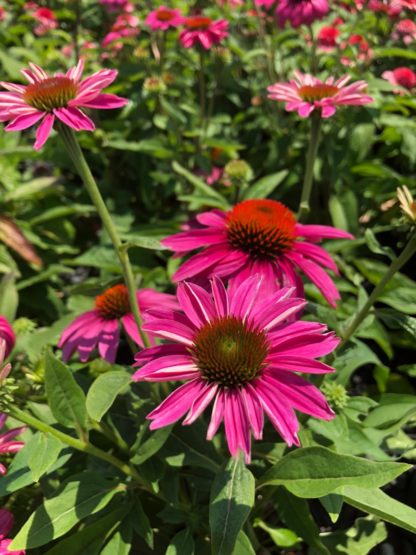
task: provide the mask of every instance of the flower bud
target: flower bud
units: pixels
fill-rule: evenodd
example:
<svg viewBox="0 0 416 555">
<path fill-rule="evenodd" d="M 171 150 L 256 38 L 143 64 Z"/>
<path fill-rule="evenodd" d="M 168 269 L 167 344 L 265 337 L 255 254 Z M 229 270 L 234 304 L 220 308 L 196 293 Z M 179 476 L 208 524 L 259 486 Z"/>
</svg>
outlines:
<svg viewBox="0 0 416 555">
<path fill-rule="evenodd" d="M 5 342 L 5 351 L 4 358 L 7 358 L 13 348 L 15 344 L 15 335 L 13 330 L 10 324 L 6 318 L 0 315 L 0 339 L 3 339 Z"/>
</svg>

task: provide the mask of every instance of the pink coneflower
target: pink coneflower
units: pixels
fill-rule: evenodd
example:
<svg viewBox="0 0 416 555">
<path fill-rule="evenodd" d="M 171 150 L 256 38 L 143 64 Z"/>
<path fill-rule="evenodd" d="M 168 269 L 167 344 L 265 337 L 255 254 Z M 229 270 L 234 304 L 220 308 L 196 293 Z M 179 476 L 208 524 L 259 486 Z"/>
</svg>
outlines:
<svg viewBox="0 0 416 555">
<path fill-rule="evenodd" d="M 416 24 L 413 20 L 409 19 L 403 19 L 396 24 L 393 30 L 392 36 L 393 40 L 397 40 L 402 39 L 406 45 L 411 44 L 416 38 Z"/>
<path fill-rule="evenodd" d="M 300 270 L 313 282 L 330 304 L 334 305 L 340 297 L 335 285 L 323 268 L 327 268 L 338 274 L 336 265 L 328 253 L 315 243 L 323 239 L 334 238 L 352 239 L 352 235 L 344 231 L 329 226 L 317 225 L 306 225 L 297 223 L 294 214 L 281 203 L 273 200 L 246 200 L 236 205 L 229 211 L 214 210 L 200 214 L 196 217 L 198 226 L 191 225 L 185 230 L 162 241 L 164 245 L 182 255 L 204 246 L 203 251 L 193 256 L 180 267 L 173 277 L 175 281 L 194 278 L 205 282 L 215 275 L 225 278 L 233 278 L 237 282 L 244 280 L 250 275 L 257 274 L 263 276 L 265 288 L 269 291 L 274 291 L 280 286 L 295 286 L 299 297 L 303 295 L 302 281 L 295 270 Z"/>
<path fill-rule="evenodd" d="M 49 136 L 56 118 L 76 131 L 86 130 L 92 132 L 95 128 L 93 121 L 82 112 L 79 108 L 109 109 L 118 108 L 127 104 L 128 100 L 112 94 L 107 94 L 100 92 L 115 80 L 118 71 L 106 69 L 101 70 L 81 81 L 84 61 L 80 60 L 76 66 L 67 71 L 66 75 L 59 73 L 52 77 L 48 76 L 44 70 L 35 64 L 29 63 L 30 69 L 25 69 L 21 72 L 29 82 L 28 86 L 5 82 L 0 83 L 8 92 L 0 92 L 0 121 L 12 121 L 6 126 L 5 131 L 18 131 L 26 129 L 42 120 L 37 130 L 34 148 L 38 150 L 43 146 Z"/>
<path fill-rule="evenodd" d="M 329 11 L 328 0 L 279 0 L 276 12 L 277 21 L 279 26 L 283 28 L 287 21 L 293 27 L 297 27 L 303 24 L 309 25 L 315 21 L 323 18 Z"/>
<path fill-rule="evenodd" d="M 138 345 L 143 346 L 130 306 L 127 289 L 124 285 L 120 284 L 107 289 L 103 294 L 96 297 L 94 309 L 79 315 L 64 331 L 57 346 L 63 349 L 63 360 L 67 361 L 76 350 L 82 362 L 86 362 L 94 349 L 98 347 L 99 355 L 112 364 L 115 360 L 119 344 L 120 332 L 120 323 L 129 337 Z M 151 308 L 165 307 L 175 309 L 177 305 L 175 299 L 172 295 L 160 293 L 151 289 L 142 289 L 137 292 L 137 298 L 140 310 L 142 313 Z"/>
<path fill-rule="evenodd" d="M 269 93 L 268 97 L 273 100 L 286 101 L 286 111 L 297 111 L 299 115 L 304 118 L 308 117 L 315 109 L 320 109 L 322 118 L 327 118 L 334 115 L 338 106 L 347 105 L 364 105 L 374 100 L 363 92 L 367 87 L 366 81 L 358 81 L 349 85 L 346 85 L 351 78 L 347 74 L 336 81 L 331 76 L 324 82 L 311 75 L 295 71 L 294 74 L 295 78 L 288 83 L 275 83 L 267 88 Z"/>
<path fill-rule="evenodd" d="M 9 547 L 13 540 L 6 538 L 12 529 L 14 525 L 14 518 L 11 512 L 6 509 L 2 508 L 0 510 L 0 555 L 25 555 L 25 550 L 11 551 L 10 552 Z"/>
<path fill-rule="evenodd" d="M 38 24 L 34 29 L 34 33 L 38 36 L 42 36 L 46 34 L 51 30 L 58 28 L 58 22 L 55 13 L 51 9 L 44 7 L 39 7 L 32 13 L 32 17 L 37 20 Z"/>
<path fill-rule="evenodd" d="M 416 87 L 416 73 L 407 67 L 399 67 L 391 71 L 386 71 L 382 73 L 382 77 L 393 85 L 400 86 L 404 89 L 395 89 L 393 92 L 397 94 L 403 95 L 405 93 L 404 88 L 410 91 Z"/>
<path fill-rule="evenodd" d="M 319 31 L 317 37 L 318 46 L 323 50 L 327 51 L 331 50 L 337 46 L 337 40 L 340 34 L 340 32 L 338 28 L 334 26 L 323 26 Z"/>
<path fill-rule="evenodd" d="M 339 342 L 333 333 L 325 333 L 326 327 L 320 323 L 293 321 L 293 317 L 305 306 L 304 300 L 291 297 L 293 289 L 284 288 L 266 297 L 259 297 L 261 277 L 255 274 L 242 282 L 238 287 L 230 285 L 227 292 L 220 278 L 214 278 L 211 285 L 212 295 L 197 285 L 185 282 L 178 286 L 177 296 L 182 312 L 158 311 L 150 315 L 144 329 L 155 335 L 176 342 L 147 349 L 136 355 L 136 364 L 142 367 L 132 376 L 135 381 L 159 382 L 185 380 L 185 384 L 178 388 L 147 416 L 152 430 L 172 424 L 188 413 L 183 424 L 188 425 L 195 421 L 213 400 L 214 402 L 207 438 L 212 439 L 223 420 L 230 453 L 235 457 L 240 449 L 244 452 L 246 461 L 250 463 L 250 450 L 251 432 L 256 439 L 262 439 L 263 417 L 264 411 L 276 429 L 289 446 L 300 444 L 297 434 L 299 426 L 294 409 L 325 420 L 331 420 L 334 415 L 321 392 L 296 373 L 330 373 L 332 368 L 314 359 L 333 351 Z"/>
<path fill-rule="evenodd" d="M 105 47 L 118 41 L 121 39 L 128 38 L 136 37 L 140 33 L 140 29 L 138 27 L 140 22 L 139 18 L 133 15 L 126 13 L 124 13 L 117 16 L 116 20 L 112 26 L 110 32 L 103 38 L 102 45 Z"/>
<path fill-rule="evenodd" d="M 228 21 L 224 20 L 217 20 L 215 21 L 208 17 L 201 15 L 186 17 L 184 23 L 185 28 L 180 34 L 180 41 L 185 48 L 190 48 L 196 44 L 200 44 L 204 49 L 208 50 L 215 44 L 220 43 L 224 38 L 228 36 Z"/>
<path fill-rule="evenodd" d="M 178 9 L 173 9 L 163 6 L 161 6 L 149 13 L 145 21 L 148 26 L 153 30 L 161 30 L 165 31 L 171 28 L 175 28 L 179 26 L 184 22 L 184 18 L 181 13 Z"/>
<path fill-rule="evenodd" d="M 15 344 L 15 335 L 13 330 L 10 324 L 6 318 L 0 315 L 0 340 L 3 340 L 5 344 L 4 353 L 4 357 L 0 359 L 0 365 L 3 359 L 8 357 L 13 348 Z"/>
<path fill-rule="evenodd" d="M 16 441 L 15 438 L 26 430 L 26 427 L 22 426 L 24 427 L 14 428 L 1 434 L 0 435 L 0 454 L 8 454 L 15 453 L 19 451 L 23 448 L 24 444 L 22 441 Z M 4 427 L 6 421 L 8 416 L 4 413 L 0 413 L 0 429 Z M 7 467 L 0 462 L 0 475 L 5 475 L 7 472 Z"/>
</svg>

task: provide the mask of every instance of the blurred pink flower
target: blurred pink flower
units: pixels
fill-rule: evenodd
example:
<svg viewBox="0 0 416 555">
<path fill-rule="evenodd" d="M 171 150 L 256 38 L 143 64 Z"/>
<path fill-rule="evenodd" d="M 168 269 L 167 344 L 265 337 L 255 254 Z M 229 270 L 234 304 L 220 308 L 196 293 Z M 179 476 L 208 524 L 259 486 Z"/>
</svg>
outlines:
<svg viewBox="0 0 416 555">
<path fill-rule="evenodd" d="M 0 340 L 4 340 L 5 344 L 4 352 L 4 356 L 0 360 L 0 364 L 3 360 L 3 359 L 8 357 L 13 348 L 15 344 L 15 335 L 13 330 L 9 322 L 5 317 L 0 315 Z"/>
<path fill-rule="evenodd" d="M 63 332 L 57 346 L 63 349 L 63 360 L 67 361 L 76 350 L 82 362 L 86 362 L 94 349 L 98 347 L 99 355 L 110 363 L 115 361 L 119 344 L 120 332 L 120 323 L 127 334 L 136 344 L 143 346 L 130 306 L 127 289 L 122 283 L 107 289 L 103 294 L 96 297 L 94 309 L 86 312 L 77 317 Z M 142 313 L 149 309 L 163 306 L 174 309 L 177 305 L 175 299 L 172 295 L 160 293 L 151 289 L 142 289 L 137 292 L 137 299 Z"/>
<path fill-rule="evenodd" d="M 221 42 L 224 38 L 228 36 L 228 21 L 224 20 L 217 20 L 215 21 L 208 17 L 198 15 L 185 18 L 184 22 L 185 28 L 180 34 L 180 41 L 185 48 L 190 48 L 196 44 L 200 44 L 206 50 L 210 49 L 213 45 Z"/>
<path fill-rule="evenodd" d="M 136 16 L 131 15 L 127 13 L 124 13 L 117 16 L 116 20 L 112 26 L 110 32 L 103 38 L 102 45 L 105 47 L 121 39 L 126 38 L 136 37 L 140 33 L 140 29 L 138 28 L 140 21 Z"/>
<path fill-rule="evenodd" d="M 30 69 L 25 69 L 21 72 L 29 82 L 28 86 L 5 82 L 0 83 L 8 92 L 0 92 L 0 121 L 12 121 L 6 126 L 5 131 L 17 131 L 27 129 L 42 120 L 37 130 L 34 148 L 38 150 L 43 146 L 49 136 L 56 118 L 76 131 L 86 130 L 92 132 L 95 128 L 94 122 L 78 108 L 110 109 L 122 107 L 127 104 L 128 100 L 112 94 L 101 93 L 102 89 L 110 85 L 117 76 L 117 71 L 106 69 L 101 70 L 81 81 L 84 61 L 80 60 L 77 66 L 70 69 L 65 75 L 60 73 L 50 78 L 42 68 L 29 62 Z"/>
<path fill-rule="evenodd" d="M 22 426 L 24 427 L 14 428 L 1 434 L 0 435 L 0 454 L 8 454 L 15 453 L 19 451 L 23 448 L 24 444 L 22 441 L 15 441 L 14 438 L 22 433 L 26 430 L 26 427 Z M 0 413 L 0 429 L 3 428 L 8 417 L 6 413 Z M 0 475 L 4 475 L 7 473 L 7 469 L 4 465 L 0 463 Z M 0 529 L 0 535 L 1 533 L 1 527 Z"/>
<path fill-rule="evenodd" d="M 277 3 L 277 0 L 255 0 L 255 5 L 259 7 L 263 7 L 266 9 L 270 9 L 273 5 Z"/>
<path fill-rule="evenodd" d="M 411 10 L 412 11 L 416 11 L 416 0 L 393 0 L 394 2 L 399 4 L 402 8 Z"/>
<path fill-rule="evenodd" d="M 309 25 L 316 20 L 321 19 L 329 12 L 328 0 L 279 0 L 276 11 L 277 22 L 280 27 L 284 27 L 285 23 L 289 22 L 292 27 L 297 27 L 303 24 Z"/>
<path fill-rule="evenodd" d="M 108 11 L 112 12 L 117 11 L 121 11 L 126 10 L 127 7 L 128 9 L 129 4 L 129 0 L 99 0 L 99 3 L 104 6 Z"/>
<path fill-rule="evenodd" d="M 6 10 L 2 7 L 0 5 L 0 21 L 4 21 L 6 19 L 7 15 L 7 14 Z"/>
<path fill-rule="evenodd" d="M 328 226 L 299 224 L 290 210 L 280 202 L 264 199 L 242 201 L 227 212 L 216 210 L 199 214 L 196 218 L 203 228 L 192 225 L 188 229 L 164 239 L 162 243 L 180 256 L 201 248 L 201 252 L 193 256 L 181 265 L 172 278 L 177 282 L 187 279 L 196 279 L 204 284 L 215 275 L 238 282 L 255 273 L 263 276 L 264 288 L 271 292 L 282 286 L 296 287 L 298 296 L 303 296 L 303 283 L 296 270 L 302 271 L 315 285 L 333 307 L 340 296 L 334 283 L 323 268 L 329 269 L 338 274 L 337 266 L 328 253 L 316 243 L 323 239 L 334 238 L 352 239 L 352 235 L 342 230 Z"/>
<path fill-rule="evenodd" d="M 277 83 L 272 85 L 267 88 L 270 99 L 286 102 L 286 111 L 297 111 L 300 117 L 306 118 L 316 109 L 321 110 L 321 117 L 326 118 L 333 116 L 335 114 L 337 107 L 345 105 L 356 105 L 361 106 L 369 103 L 374 100 L 363 92 L 367 87 L 366 81 L 358 81 L 347 86 L 350 76 L 346 75 L 336 81 L 331 76 L 324 82 L 311 75 L 295 71 L 294 74 L 295 78 L 288 83 Z"/>
<path fill-rule="evenodd" d="M 6 539 L 6 537 L 10 532 L 14 525 L 14 518 L 11 512 L 6 509 L 2 508 L 0 510 L 0 555 L 25 555 L 25 550 L 11 551 L 10 552 L 9 547 L 12 542 L 12 539 Z"/>
<path fill-rule="evenodd" d="M 334 26 L 323 26 L 319 31 L 317 37 L 318 45 L 321 50 L 329 51 L 337 46 L 337 40 L 340 34 L 340 32 L 338 28 Z"/>
<path fill-rule="evenodd" d="M 399 67 L 391 71 L 386 71 L 382 73 L 382 77 L 392 84 L 403 88 L 399 89 L 395 89 L 393 92 L 400 95 L 406 94 L 404 89 L 411 91 L 416 87 L 416 73 L 411 69 L 407 67 Z"/>
<path fill-rule="evenodd" d="M 156 30 L 160 29 L 164 31 L 170 28 L 175 28 L 179 26 L 184 22 L 184 18 L 181 13 L 178 9 L 172 9 L 164 6 L 160 6 L 155 10 L 149 13 L 146 19 L 146 23 L 152 30 Z"/>
<path fill-rule="evenodd" d="M 402 4 L 401 0 L 369 0 L 365 7 L 367 9 L 377 12 L 382 12 L 386 13 L 390 17 L 395 17 L 399 15 L 402 8 Z"/>
<path fill-rule="evenodd" d="M 297 373 L 321 374 L 334 371 L 331 367 L 314 359 L 328 354 L 335 349 L 339 341 L 333 333 L 326 333 L 326 326 L 313 322 L 292 321 L 306 304 L 304 300 L 292 297 L 293 289 L 284 288 L 266 297 L 260 296 L 261 276 L 253 275 L 236 286 L 230 284 L 227 291 L 220 279 L 216 277 L 211 282 L 212 294 L 195 284 L 184 282 L 178 286 L 177 296 L 181 311 L 161 310 L 152 311 L 144 328 L 148 332 L 173 342 L 144 350 L 136 356 L 136 365 L 141 367 L 133 376 L 133 381 L 166 382 L 184 380 L 185 384 L 178 388 L 147 416 L 152 430 L 173 424 L 188 413 L 182 425 L 192 424 L 213 401 L 213 408 L 206 438 L 212 440 L 223 420 L 229 451 L 235 457 L 240 450 L 244 452 L 246 463 L 250 463 L 251 447 L 251 434 L 261 440 L 265 413 L 288 446 L 300 445 L 298 434 L 299 425 L 294 409 L 324 420 L 331 420 L 334 416 L 323 394 Z"/>
<path fill-rule="evenodd" d="M 398 22 L 397 22 L 393 29 L 392 36 L 393 40 L 397 40 L 402 39 L 406 45 L 411 44 L 416 38 L 416 24 L 413 20 L 409 19 L 404 19 Z"/>
<path fill-rule="evenodd" d="M 51 9 L 44 7 L 39 7 L 32 13 L 32 17 L 39 23 L 34 29 L 34 33 L 38 36 L 42 36 L 48 33 L 49 31 L 58 27 L 58 22 L 56 18 L 55 13 Z"/>
</svg>

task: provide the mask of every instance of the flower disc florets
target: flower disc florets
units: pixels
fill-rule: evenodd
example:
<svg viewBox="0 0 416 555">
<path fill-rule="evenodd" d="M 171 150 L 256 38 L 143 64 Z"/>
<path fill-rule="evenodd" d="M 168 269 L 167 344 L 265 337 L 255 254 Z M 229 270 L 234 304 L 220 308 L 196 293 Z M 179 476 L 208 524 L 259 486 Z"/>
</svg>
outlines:
<svg viewBox="0 0 416 555">
<path fill-rule="evenodd" d="M 126 286 L 122 284 L 119 284 L 107 289 L 103 294 L 96 297 L 95 306 L 101 317 L 109 320 L 122 317 L 131 311 L 128 296 L 128 292 Z"/>
<path fill-rule="evenodd" d="M 264 332 L 233 316 L 226 316 L 212 321 L 200 329 L 194 341 L 194 345 L 191 350 L 196 365 L 200 371 L 203 379 L 228 387 L 244 384 L 252 380 L 261 373 L 268 350 L 266 336 Z"/>
<path fill-rule="evenodd" d="M 304 101 L 311 102 L 318 101 L 329 97 L 333 97 L 340 89 L 335 86 L 322 83 L 323 84 L 309 85 L 305 85 L 299 89 L 299 94 Z"/>
<path fill-rule="evenodd" d="M 27 86 L 23 96 L 24 101 L 28 104 L 41 111 L 52 112 L 54 109 L 66 107 L 69 101 L 75 98 L 77 94 L 78 88 L 77 84 L 70 78 L 63 76 L 55 76 Z"/>
<path fill-rule="evenodd" d="M 289 249 L 292 245 L 296 237 L 295 230 L 296 220 L 292 212 L 279 202 L 268 200 L 248 200 L 236 205 L 227 215 L 227 234 L 230 245 L 248 254 L 255 259 L 264 259 L 272 260 Z"/>
</svg>

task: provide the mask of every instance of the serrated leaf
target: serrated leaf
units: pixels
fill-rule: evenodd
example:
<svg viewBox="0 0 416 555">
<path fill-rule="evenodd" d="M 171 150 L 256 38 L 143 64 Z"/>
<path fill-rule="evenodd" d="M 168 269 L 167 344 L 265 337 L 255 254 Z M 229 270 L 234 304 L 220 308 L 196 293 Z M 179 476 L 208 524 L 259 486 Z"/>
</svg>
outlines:
<svg viewBox="0 0 416 555">
<path fill-rule="evenodd" d="M 231 555 L 234 549 L 238 535 L 251 510 L 254 503 L 254 477 L 245 465 L 242 454 L 237 458 L 231 458 L 226 467 L 218 472 L 214 480 L 211 490 L 209 517 L 211 532 L 212 550 L 213 554 Z"/>
<path fill-rule="evenodd" d="M 85 429 L 87 416 L 85 395 L 82 389 L 76 382 L 72 374 L 65 364 L 59 360 L 48 350 L 45 355 L 45 387 L 50 408 L 54 416 L 59 423 L 68 427 L 73 427 L 77 429 Z"/>
<path fill-rule="evenodd" d="M 109 410 L 116 398 L 122 391 L 126 389 L 131 382 L 131 375 L 125 371 L 120 371 L 109 371 L 99 376 L 90 387 L 86 399 L 86 409 L 91 418 L 99 422 L 107 411 Z"/>
<path fill-rule="evenodd" d="M 284 457 L 260 479 L 259 485 L 282 485 L 297 497 L 308 498 L 322 497 L 330 493 L 339 493 L 339 489 L 345 486 L 353 486 L 367 488 L 381 487 L 412 467 L 404 463 L 384 462 L 375 462 L 360 458 L 346 455 L 341 455 L 323 447 L 316 446 L 297 449 Z"/>
</svg>

